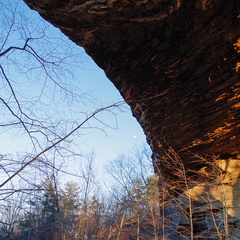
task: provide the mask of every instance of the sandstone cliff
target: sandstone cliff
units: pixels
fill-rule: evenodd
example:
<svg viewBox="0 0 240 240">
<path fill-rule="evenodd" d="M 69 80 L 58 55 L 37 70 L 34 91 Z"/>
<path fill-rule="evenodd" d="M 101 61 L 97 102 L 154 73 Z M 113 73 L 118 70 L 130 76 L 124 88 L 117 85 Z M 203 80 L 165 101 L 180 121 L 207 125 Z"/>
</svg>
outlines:
<svg viewBox="0 0 240 240">
<path fill-rule="evenodd" d="M 125 1 L 109 0 L 88 1 L 52 0 L 24 0 L 30 7 L 36 10 L 47 20 L 62 30 L 72 41 L 85 48 L 86 51 L 105 72 L 121 93 L 132 109 L 133 114 L 142 126 L 157 158 L 160 159 L 162 146 L 170 145 L 177 152 L 186 150 L 202 154 L 217 154 L 236 157 L 239 152 L 239 68 L 237 56 L 237 50 L 239 50 L 239 1 L 207 0 L 202 1 L 160 0 Z M 190 161 L 185 159 L 186 164 Z"/>
<path fill-rule="evenodd" d="M 181 181 L 181 176 L 172 167 L 175 163 L 172 158 L 165 158 L 172 148 L 182 160 L 186 178 L 192 177 L 196 170 L 206 167 L 213 156 L 217 156 L 221 159 L 238 159 L 240 151 L 239 144 L 239 118 L 240 114 L 239 93 L 240 84 L 239 80 L 240 64 L 239 56 L 240 48 L 240 0 L 234 0 L 107 0 L 97 0 L 93 1 L 79 0 L 24 0 L 29 7 L 39 12 L 42 17 L 57 27 L 73 41 L 84 49 L 104 71 L 131 107 L 133 114 L 142 126 L 153 152 L 153 159 L 156 171 L 160 171 L 165 179 L 175 180 L 170 188 L 176 184 L 176 179 Z M 234 175 L 236 182 L 239 174 Z M 204 156 L 204 161 L 200 156 Z"/>
</svg>

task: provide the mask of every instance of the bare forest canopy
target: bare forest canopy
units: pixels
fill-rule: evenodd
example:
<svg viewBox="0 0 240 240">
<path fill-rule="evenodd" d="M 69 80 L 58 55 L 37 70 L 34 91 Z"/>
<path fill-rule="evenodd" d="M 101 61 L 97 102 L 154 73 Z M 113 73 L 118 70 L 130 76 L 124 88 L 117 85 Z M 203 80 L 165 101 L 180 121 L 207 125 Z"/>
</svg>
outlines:
<svg viewBox="0 0 240 240">
<path fill-rule="evenodd" d="M 185 167 L 191 170 L 205 164 L 201 161 L 196 163 L 195 154 L 208 156 L 213 154 L 218 155 L 222 158 L 237 158 L 240 152 L 239 147 L 239 118 L 240 114 L 239 93 L 239 81 L 240 63 L 239 59 L 240 43 L 240 0 L 121 0 L 98 0 L 94 1 L 78 0 L 24 0 L 30 8 L 38 11 L 41 16 L 58 28 L 74 42 L 85 49 L 121 93 L 126 102 L 130 105 L 133 114 L 142 126 L 153 152 L 153 158 L 156 169 L 160 163 L 163 172 L 169 174 L 171 170 L 172 163 L 165 157 L 170 147 L 179 154 L 183 160 Z"/>
</svg>

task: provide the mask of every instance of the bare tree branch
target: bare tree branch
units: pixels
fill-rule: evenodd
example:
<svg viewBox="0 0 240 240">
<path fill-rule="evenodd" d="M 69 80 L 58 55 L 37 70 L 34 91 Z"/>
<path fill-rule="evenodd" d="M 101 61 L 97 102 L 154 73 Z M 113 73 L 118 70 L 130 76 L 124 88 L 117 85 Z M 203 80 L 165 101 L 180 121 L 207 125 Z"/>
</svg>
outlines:
<svg viewBox="0 0 240 240">
<path fill-rule="evenodd" d="M 6 180 L 1 184 L 0 183 L 0 188 L 1 188 L 7 183 L 11 180 L 17 175 L 30 164 L 38 159 L 39 157 L 47 152 L 68 138 L 75 132 L 80 129 L 83 125 L 96 115 L 101 112 L 108 109 L 113 108 L 119 108 L 125 102 L 121 102 L 114 104 L 97 110 L 87 117 L 84 121 L 71 131 L 65 136 L 50 146 L 46 148 L 29 161 L 26 163 L 18 170 Z"/>
</svg>

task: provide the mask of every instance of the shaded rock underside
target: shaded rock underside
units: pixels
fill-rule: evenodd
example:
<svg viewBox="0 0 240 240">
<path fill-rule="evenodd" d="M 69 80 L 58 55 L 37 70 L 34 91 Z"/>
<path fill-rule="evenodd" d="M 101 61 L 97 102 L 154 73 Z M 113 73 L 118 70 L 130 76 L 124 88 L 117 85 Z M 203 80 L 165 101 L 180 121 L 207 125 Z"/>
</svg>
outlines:
<svg viewBox="0 0 240 240">
<path fill-rule="evenodd" d="M 57 27 L 73 41 L 83 47 L 86 51 L 103 70 L 119 91 L 130 106 L 134 115 L 142 126 L 154 154 L 153 158 L 158 164 L 162 155 L 170 147 L 180 155 L 186 167 L 191 169 L 196 167 L 189 156 L 191 153 L 205 155 L 215 154 L 224 157 L 232 157 L 236 158 L 239 153 L 239 118 L 240 114 L 239 93 L 240 84 L 239 80 L 240 62 L 238 55 L 240 47 L 240 0 L 197 0 L 193 1 L 185 0 L 98 0 L 94 1 L 78 0 L 24 0 L 28 5 L 40 13 L 42 17 Z M 162 162 L 161 167 L 166 175 L 172 172 L 168 169 L 169 164 Z"/>
</svg>

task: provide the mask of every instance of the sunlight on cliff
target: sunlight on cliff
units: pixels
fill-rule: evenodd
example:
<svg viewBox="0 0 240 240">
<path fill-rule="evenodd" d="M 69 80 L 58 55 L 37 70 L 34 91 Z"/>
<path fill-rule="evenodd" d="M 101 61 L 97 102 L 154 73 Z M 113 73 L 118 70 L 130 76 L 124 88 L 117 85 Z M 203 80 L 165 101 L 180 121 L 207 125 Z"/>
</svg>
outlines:
<svg viewBox="0 0 240 240">
<path fill-rule="evenodd" d="M 239 53 L 240 53 L 240 38 L 238 38 L 237 42 L 233 44 L 235 50 Z M 236 68 L 236 72 L 239 72 L 240 68 L 240 62 L 238 62 L 237 61 L 236 66 L 235 70 Z"/>
<path fill-rule="evenodd" d="M 222 174 L 213 181 L 199 184 L 185 192 L 186 195 L 192 199 L 199 201 L 205 202 L 213 208 L 215 208 L 214 204 L 220 204 L 216 200 L 220 201 L 226 209 L 227 212 L 230 216 L 240 218 L 240 206 L 239 202 L 240 194 L 240 178 L 239 180 L 240 172 L 240 164 L 239 160 L 235 159 L 231 159 L 229 160 L 217 160 L 217 164 L 223 172 Z"/>
</svg>

